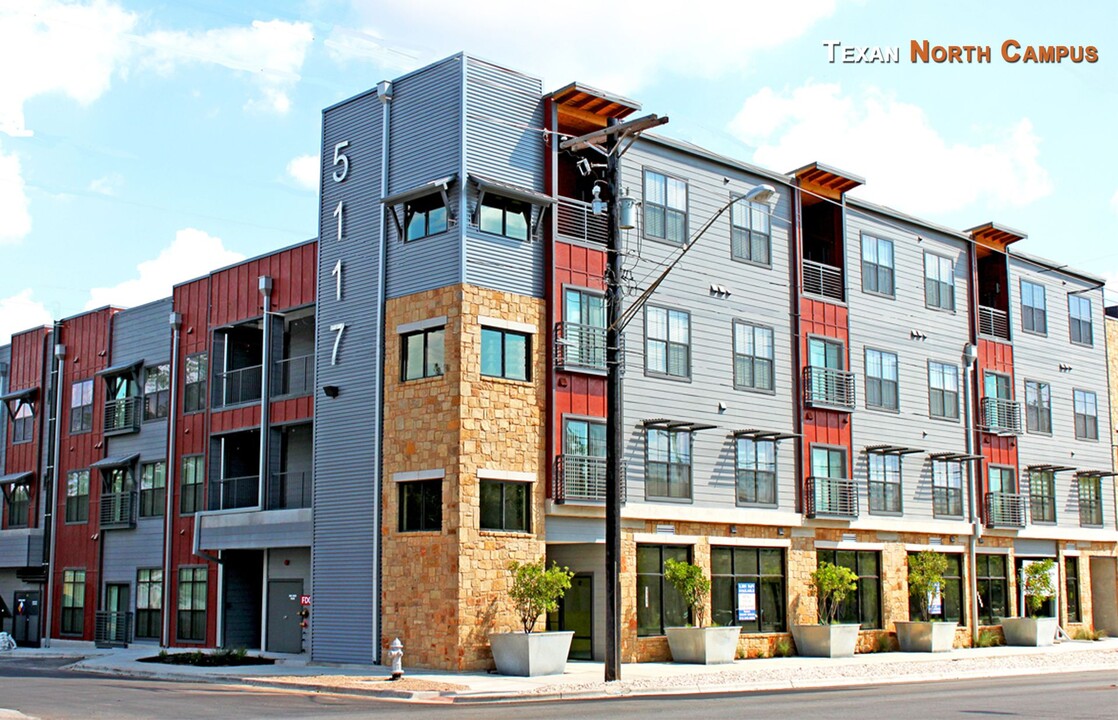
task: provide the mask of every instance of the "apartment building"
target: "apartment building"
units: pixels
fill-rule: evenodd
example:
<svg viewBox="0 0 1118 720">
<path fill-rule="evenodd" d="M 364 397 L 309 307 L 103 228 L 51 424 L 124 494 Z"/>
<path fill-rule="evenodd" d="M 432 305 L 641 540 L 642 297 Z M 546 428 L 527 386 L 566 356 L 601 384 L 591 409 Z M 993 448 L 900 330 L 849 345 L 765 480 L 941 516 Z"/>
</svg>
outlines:
<svg viewBox="0 0 1118 720">
<path fill-rule="evenodd" d="M 9 414 L 3 446 L 4 529 L 0 531 L 0 597 L 53 600 L 37 626 L 55 638 L 308 652 L 314 661 L 375 663 L 394 636 L 404 640 L 410 664 L 459 670 L 490 666 L 487 633 L 516 627 L 505 591 L 508 561 L 546 557 L 576 571 L 573 587 L 548 624 L 576 631 L 571 657 L 600 658 L 604 651 L 605 304 L 608 184 L 600 149 L 560 150 L 560 142 L 635 116 L 639 103 L 575 83 L 547 94 L 539 80 L 462 53 L 371 89 L 323 111 L 319 238 L 176 285 L 170 298 L 131 310 L 102 309 L 19 335 L 0 354 L 9 369 L 0 392 Z M 717 623 L 742 625 L 741 652 L 767 652 L 796 623 L 816 619 L 808 576 L 822 559 L 847 565 L 859 575 L 857 595 L 842 608 L 843 619 L 861 623 L 863 650 L 909 615 L 906 558 L 919 550 L 943 551 L 951 561 L 938 616 L 959 622 L 958 643 L 1020 611 L 1016 569 L 1029 558 L 1057 559 L 1062 591 L 1050 609 L 1068 630 L 1118 619 L 1112 409 L 1100 279 L 1018 251 L 1025 234 L 993 223 L 957 231 L 846 195 L 871 180 L 818 162 L 788 173 L 759 168 L 665 136 L 644 133 L 622 155 L 620 192 L 640 205 L 631 227 L 622 231 L 625 304 L 633 312 L 623 339 L 622 655 L 625 661 L 667 659 L 663 627 L 688 622 L 686 609 L 662 575 L 666 558 L 689 558 L 713 576 L 711 616 Z M 740 200 L 761 184 L 775 191 L 766 203 Z M 674 265 L 644 305 L 639 292 Z M 678 264 L 681 248 L 711 222 Z"/>
</svg>

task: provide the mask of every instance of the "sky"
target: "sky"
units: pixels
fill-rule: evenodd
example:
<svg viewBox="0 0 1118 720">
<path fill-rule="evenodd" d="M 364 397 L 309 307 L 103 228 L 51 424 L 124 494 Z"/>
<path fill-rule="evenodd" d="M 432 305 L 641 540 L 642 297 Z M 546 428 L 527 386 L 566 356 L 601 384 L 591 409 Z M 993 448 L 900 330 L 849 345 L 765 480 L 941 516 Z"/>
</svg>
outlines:
<svg viewBox="0 0 1118 720">
<path fill-rule="evenodd" d="M 1108 304 L 1118 303 L 1118 2 L 988 1 L 796 0 L 546 4 L 507 0 L 281 1 L 0 0 L 0 345 L 17 331 L 108 304 L 129 307 L 169 295 L 172 285 L 224 265 L 316 236 L 321 109 L 460 50 L 541 78 L 546 91 L 576 81 L 639 100 L 646 111 L 671 117 L 659 132 L 783 173 L 815 160 L 859 175 L 868 181 L 855 195 L 960 230 L 992 220 L 1028 234 L 1016 247 L 1108 279 Z M 1097 62 L 1009 63 L 1001 53 L 1007 40 L 1027 47 L 1065 45 L 1078 57 L 1091 45 Z M 989 63 L 912 62 L 909 43 L 927 40 L 933 46 L 990 46 Z M 866 60 L 875 53 L 860 48 L 900 49 L 898 63 L 842 62 L 844 46 L 852 59 Z"/>
</svg>

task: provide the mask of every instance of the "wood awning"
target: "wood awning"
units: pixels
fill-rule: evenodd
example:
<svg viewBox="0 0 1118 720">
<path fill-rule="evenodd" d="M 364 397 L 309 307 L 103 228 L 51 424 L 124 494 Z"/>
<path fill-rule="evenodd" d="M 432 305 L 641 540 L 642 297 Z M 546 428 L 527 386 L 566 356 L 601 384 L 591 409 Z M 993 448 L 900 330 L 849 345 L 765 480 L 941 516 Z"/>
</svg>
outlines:
<svg viewBox="0 0 1118 720">
<path fill-rule="evenodd" d="M 1025 233 L 993 222 L 988 222 L 965 231 L 974 241 L 980 245 L 1004 252 L 1009 245 L 1028 237 Z"/>
<path fill-rule="evenodd" d="M 865 180 L 860 176 L 825 165 L 821 163 L 815 162 L 792 171 L 791 175 L 796 178 L 802 188 L 832 199 L 840 199 L 847 192 L 865 184 Z"/>
<path fill-rule="evenodd" d="M 621 119 L 642 108 L 639 102 L 594 88 L 580 83 L 574 82 L 548 95 L 555 104 L 561 131 L 581 134 L 606 127 L 611 118 Z"/>
</svg>

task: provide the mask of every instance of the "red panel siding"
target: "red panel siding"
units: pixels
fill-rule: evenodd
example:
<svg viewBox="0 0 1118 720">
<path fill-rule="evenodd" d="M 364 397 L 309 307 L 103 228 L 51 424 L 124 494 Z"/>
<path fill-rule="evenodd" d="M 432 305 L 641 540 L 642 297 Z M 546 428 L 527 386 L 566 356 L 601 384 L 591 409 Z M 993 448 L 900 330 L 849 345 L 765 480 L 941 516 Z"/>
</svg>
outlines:
<svg viewBox="0 0 1118 720">
<path fill-rule="evenodd" d="M 269 413 L 269 419 L 272 424 L 279 424 L 312 419 L 313 415 L 313 396 L 308 395 L 271 402 Z"/>
<path fill-rule="evenodd" d="M 1013 348 L 1011 344 L 979 338 L 978 343 L 978 397 L 982 398 L 984 374 L 987 370 L 1009 375 L 1011 380 L 1011 392 L 1015 392 L 1016 387 L 1014 377 Z M 989 465 L 1000 465 L 1018 468 L 1018 459 L 1016 437 L 1001 437 L 988 433 L 980 433 L 981 441 L 981 451 L 986 460 L 981 478 L 983 495 L 989 490 Z M 1018 469 L 1017 474 L 1018 491 L 1020 491 L 1022 480 Z"/>
<path fill-rule="evenodd" d="M 39 459 L 42 445 L 43 424 L 47 415 L 45 403 L 51 401 L 48 397 L 49 352 L 46 346 L 49 329 L 39 328 L 12 336 L 9 370 L 9 391 L 39 387 L 39 395 L 34 405 L 34 416 L 33 441 L 26 443 L 12 444 L 12 424 L 6 408 L 0 408 L 4 422 L 8 423 L 6 438 L 6 468 L 2 469 L 3 473 L 35 472 L 30 492 L 28 527 L 38 527 L 39 501 L 41 483 Z M 3 527 L 7 528 L 7 512 L 2 512 Z"/>
<path fill-rule="evenodd" d="M 851 420 L 850 414 L 804 407 L 802 411 L 803 455 L 803 479 L 811 475 L 810 449 L 813 444 L 824 444 L 840 446 L 847 448 L 848 477 L 853 477 L 853 462 Z M 808 363 L 808 336 L 824 336 L 842 341 L 846 350 L 845 367 L 850 368 L 849 354 L 848 311 L 846 307 L 804 297 L 801 301 L 800 335 L 801 341 L 800 353 L 802 366 L 806 367 Z"/>
</svg>

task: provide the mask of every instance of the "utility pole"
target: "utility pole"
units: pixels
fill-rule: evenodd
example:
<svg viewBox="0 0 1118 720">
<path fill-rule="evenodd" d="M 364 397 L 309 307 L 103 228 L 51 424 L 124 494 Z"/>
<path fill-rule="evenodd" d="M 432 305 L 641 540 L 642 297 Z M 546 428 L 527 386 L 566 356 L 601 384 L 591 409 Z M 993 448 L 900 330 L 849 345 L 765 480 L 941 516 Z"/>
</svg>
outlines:
<svg viewBox="0 0 1118 720">
<path fill-rule="evenodd" d="M 604 677 L 605 682 L 620 680 L 621 556 L 621 526 L 620 517 L 622 468 L 622 406 L 620 345 L 622 330 L 620 322 L 622 297 L 620 280 L 622 269 L 622 248 L 619 218 L 620 158 L 616 151 L 618 142 L 617 133 L 610 133 L 606 140 L 607 180 L 609 191 L 606 290 L 607 319 L 606 344 L 607 391 L 606 406 L 606 454 L 605 553 L 606 575 L 606 637 Z M 611 128 L 618 124 L 615 118 L 608 121 Z"/>
</svg>

